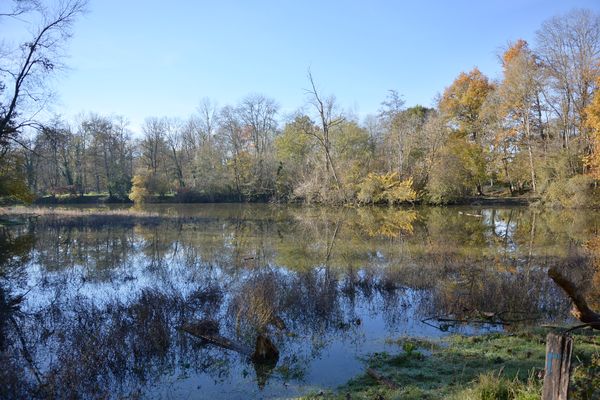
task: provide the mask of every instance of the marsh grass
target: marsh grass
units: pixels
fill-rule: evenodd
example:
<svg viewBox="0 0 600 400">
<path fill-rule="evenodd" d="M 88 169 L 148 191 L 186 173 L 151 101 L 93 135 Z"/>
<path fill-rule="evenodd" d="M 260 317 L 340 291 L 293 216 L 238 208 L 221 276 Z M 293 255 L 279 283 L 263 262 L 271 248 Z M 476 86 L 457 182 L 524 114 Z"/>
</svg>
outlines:
<svg viewBox="0 0 600 400">
<path fill-rule="evenodd" d="M 0 207 L 0 215 L 23 216 L 36 216 L 40 217 L 45 216 L 68 217 L 111 216 L 116 216 L 121 217 L 125 216 L 144 217 L 157 217 L 161 214 L 139 210 L 134 208 L 120 209 L 85 208 L 77 208 L 45 207 L 36 207 L 13 206 L 9 207 Z"/>
<path fill-rule="evenodd" d="M 234 297 L 230 306 L 230 313 L 235 317 L 235 330 L 240 334 L 244 333 L 252 335 L 265 332 L 268 326 L 272 324 L 277 319 L 279 310 L 278 302 L 276 296 L 278 292 L 277 278 L 274 274 L 264 273 L 251 278 L 241 286 Z"/>
<path fill-rule="evenodd" d="M 13 223 L 19 219 L 36 219 L 38 223 L 46 223 L 51 225 L 76 226 L 100 226 L 110 224 L 116 224 L 122 226 L 130 226 L 135 224 L 144 225 L 155 225 L 165 222 L 197 222 L 207 220 L 207 217 L 193 216 L 185 216 L 145 211 L 134 207 L 123 209 L 91 208 L 85 208 L 35 207 L 14 206 L 12 207 L 0 207 L 0 218 L 4 217 L 4 219 L 11 218 Z"/>
</svg>

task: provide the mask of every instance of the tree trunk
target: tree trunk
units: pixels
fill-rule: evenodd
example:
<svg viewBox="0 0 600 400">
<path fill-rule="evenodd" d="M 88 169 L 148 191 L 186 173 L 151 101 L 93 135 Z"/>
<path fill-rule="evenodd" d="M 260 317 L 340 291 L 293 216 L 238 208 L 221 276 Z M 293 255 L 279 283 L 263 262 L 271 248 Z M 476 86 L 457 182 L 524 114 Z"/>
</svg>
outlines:
<svg viewBox="0 0 600 400">
<path fill-rule="evenodd" d="M 530 171 L 532 182 L 532 189 L 534 193 L 537 192 L 536 178 L 534 165 L 533 158 L 531 142 L 529 121 L 526 122 L 527 146 L 530 167 Z"/>
</svg>

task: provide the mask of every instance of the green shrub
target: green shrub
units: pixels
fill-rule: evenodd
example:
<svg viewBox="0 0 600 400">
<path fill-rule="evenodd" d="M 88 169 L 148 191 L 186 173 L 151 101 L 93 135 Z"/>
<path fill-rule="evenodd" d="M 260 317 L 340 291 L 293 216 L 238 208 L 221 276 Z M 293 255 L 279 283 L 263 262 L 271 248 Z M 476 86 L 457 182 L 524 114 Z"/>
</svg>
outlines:
<svg viewBox="0 0 600 400">
<path fill-rule="evenodd" d="M 544 201 L 548 204 L 555 207 L 570 208 L 600 208 L 600 189 L 596 181 L 590 175 L 576 175 L 570 178 L 557 180 L 551 183 L 544 194 Z"/>
<path fill-rule="evenodd" d="M 462 138 L 452 138 L 448 142 L 440 151 L 438 158 L 433 164 L 428 183 L 426 187 L 430 201 L 435 204 L 445 204 L 454 202 L 475 193 L 477 189 L 486 179 L 486 161 L 481 147 Z"/>
</svg>

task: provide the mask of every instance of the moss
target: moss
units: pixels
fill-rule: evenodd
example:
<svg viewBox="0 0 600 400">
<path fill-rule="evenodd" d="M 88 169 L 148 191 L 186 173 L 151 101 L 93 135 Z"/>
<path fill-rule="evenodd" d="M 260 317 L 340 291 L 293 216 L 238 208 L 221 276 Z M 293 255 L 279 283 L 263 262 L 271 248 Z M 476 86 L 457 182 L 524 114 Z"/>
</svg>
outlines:
<svg viewBox="0 0 600 400">
<path fill-rule="evenodd" d="M 366 374 L 354 378 L 336 391 L 309 395 L 304 398 L 346 399 L 349 393 L 352 399 L 447 399 L 518 400 L 539 399 L 541 394 L 543 371 L 545 360 L 545 338 L 548 330 L 541 329 L 510 333 L 496 333 L 473 337 L 463 336 L 452 336 L 437 341 L 403 338 L 387 341 L 399 345 L 398 354 L 374 353 L 366 360 L 368 367 L 373 368 L 399 385 L 400 389 L 392 390 L 382 385 Z M 593 398 L 600 394 L 599 376 L 600 368 L 600 338 L 595 333 L 583 333 L 575 335 L 574 360 L 575 366 L 572 381 L 573 399 Z"/>
</svg>

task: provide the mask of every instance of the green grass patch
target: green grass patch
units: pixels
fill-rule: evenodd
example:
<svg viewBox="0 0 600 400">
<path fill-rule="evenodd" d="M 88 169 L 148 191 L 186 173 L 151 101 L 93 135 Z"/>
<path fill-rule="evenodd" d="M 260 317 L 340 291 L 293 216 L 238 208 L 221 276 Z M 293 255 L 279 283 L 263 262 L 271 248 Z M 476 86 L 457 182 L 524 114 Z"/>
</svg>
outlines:
<svg viewBox="0 0 600 400">
<path fill-rule="evenodd" d="M 387 341 L 398 345 L 398 353 L 374 353 L 366 360 L 367 366 L 374 369 L 398 385 L 399 389 L 390 389 L 366 374 L 353 379 L 335 391 L 308 395 L 305 399 L 362 399 L 447 399 L 518 400 L 539 399 L 541 395 L 545 357 L 545 338 L 548 331 L 542 329 L 511 333 L 497 333 L 471 337 L 461 336 L 451 336 L 437 341 L 403 338 Z M 600 336 L 596 333 L 575 334 L 574 363 L 571 386 L 573 399 L 590 399 L 600 395 Z"/>
</svg>

